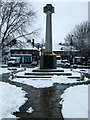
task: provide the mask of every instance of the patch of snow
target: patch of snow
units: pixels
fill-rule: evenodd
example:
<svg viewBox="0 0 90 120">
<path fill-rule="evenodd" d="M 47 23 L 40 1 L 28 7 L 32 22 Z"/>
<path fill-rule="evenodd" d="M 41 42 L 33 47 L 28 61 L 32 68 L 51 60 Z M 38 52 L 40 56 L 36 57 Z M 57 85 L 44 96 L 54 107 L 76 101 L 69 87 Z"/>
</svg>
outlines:
<svg viewBox="0 0 90 120">
<path fill-rule="evenodd" d="M 61 96 L 62 100 L 60 103 L 61 105 L 62 103 L 62 113 L 64 118 L 88 118 L 88 85 L 78 85 L 80 86 L 76 86 L 68 88 L 67 88 Z"/>
<path fill-rule="evenodd" d="M 25 75 L 23 74 L 32 72 L 33 68 L 24 68 L 27 70 L 16 73 L 16 75 Z"/>
<path fill-rule="evenodd" d="M 77 82 L 77 78 L 71 78 L 73 79 L 66 77 L 68 76 L 62 76 L 64 75 L 59 76 L 55 75 L 52 77 L 52 82 L 54 83 L 65 84 L 76 83 L 80 82 L 78 83 L 82 82 L 84 81 L 78 81 Z M 79 74 L 77 73 L 74 74 L 73 72 L 72 75 L 74 77 L 80 77 L 80 72 Z M 88 78 L 85 77 L 84 80 L 85 81 L 88 81 Z"/>
<path fill-rule="evenodd" d="M 6 68 L 0 68 L 0 75 L 5 73 L 9 73 L 13 71 L 17 71 L 25 69 L 21 67 L 22 68 L 12 67 L 8 67 Z M 8 71 L 8 69 L 9 69 L 9 70 Z M 14 70 L 15 69 L 17 70 Z"/>
<path fill-rule="evenodd" d="M 5 73 L 9 73 L 10 71 L 6 68 L 0 68 L 0 75 Z"/>
<path fill-rule="evenodd" d="M 17 71 L 24 70 L 24 68 L 23 67 L 17 68 L 19 67 L 8 67 L 7 69 L 13 72 L 13 71 Z"/>
<path fill-rule="evenodd" d="M 72 71 L 72 76 L 74 77 L 75 76 L 80 77 L 80 73 L 76 71 Z"/>
<path fill-rule="evenodd" d="M 26 112 L 31 113 L 34 111 L 31 106 Z"/>
<path fill-rule="evenodd" d="M 2 107 L 2 111 L 0 113 L 1 118 L 16 118 L 13 114 L 13 112 L 19 111 L 19 107 L 21 106 L 26 102 L 27 98 L 25 98 L 26 91 L 25 93 L 22 89 L 22 88 L 19 87 L 19 88 L 13 85 L 11 85 L 8 83 L 0 82 L 0 89 L 1 87 L 0 92 L 0 99 L 1 97 L 3 102 L 2 105 L 0 101 L 0 107 Z"/>
<path fill-rule="evenodd" d="M 13 78 L 15 79 L 10 79 L 11 81 L 15 81 L 20 83 L 32 86 L 36 88 L 46 88 L 54 86 L 53 85 L 52 80 L 50 79 L 44 79 L 46 78 L 39 79 L 25 78 Z"/>
<path fill-rule="evenodd" d="M 52 78 L 52 82 L 55 83 L 59 83 L 60 84 L 65 83 L 63 84 L 74 83 L 79 82 L 81 81 L 76 81 L 76 79 L 71 79 L 66 77 L 68 76 L 58 76 L 54 75 Z"/>
</svg>

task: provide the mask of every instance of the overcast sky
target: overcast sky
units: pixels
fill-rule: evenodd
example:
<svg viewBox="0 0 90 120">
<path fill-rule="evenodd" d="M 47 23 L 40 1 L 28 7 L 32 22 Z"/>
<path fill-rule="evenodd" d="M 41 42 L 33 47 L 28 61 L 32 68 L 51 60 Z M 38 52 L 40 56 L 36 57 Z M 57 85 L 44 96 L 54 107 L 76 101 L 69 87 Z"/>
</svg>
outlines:
<svg viewBox="0 0 90 120">
<path fill-rule="evenodd" d="M 75 26 L 75 25 L 79 24 L 84 21 L 87 21 L 88 19 L 88 2 L 32 2 L 33 8 L 36 10 L 34 11 L 38 11 L 38 15 L 37 13 L 38 18 L 37 22 L 35 26 L 41 28 L 41 33 L 39 37 L 36 41 L 41 41 L 44 37 L 44 42 L 45 40 L 45 31 L 46 25 L 45 27 L 46 20 L 46 16 L 44 12 L 43 14 L 43 7 L 47 4 L 52 4 L 55 9 L 55 13 L 52 14 L 52 30 L 53 44 L 56 43 L 63 42 L 65 37 Z"/>
<path fill-rule="evenodd" d="M 41 33 L 39 37 L 35 38 L 35 42 L 41 42 L 43 38 L 45 42 L 45 33 L 46 25 L 45 27 L 46 21 L 46 16 L 44 12 L 43 14 L 43 7 L 47 4 L 52 4 L 55 9 L 55 13 L 52 14 L 52 32 L 53 46 L 54 44 L 55 43 L 64 42 L 64 39 L 68 33 L 70 33 L 75 26 L 76 25 L 77 25 L 83 22 L 83 21 L 87 21 L 88 19 L 88 3 L 90 0 L 18 0 L 18 2 L 21 1 L 19 2 L 25 1 L 23 2 L 28 2 L 32 3 L 33 7 L 35 11 L 39 11 L 37 13 L 37 21 L 35 25 L 34 25 L 36 29 L 39 28 L 41 28 L 41 32 L 39 33 Z M 4 1 L 10 1 L 8 2 L 13 1 L 11 0 L 1 0 Z M 16 1 L 16 0 L 12 0 L 14 1 Z"/>
</svg>

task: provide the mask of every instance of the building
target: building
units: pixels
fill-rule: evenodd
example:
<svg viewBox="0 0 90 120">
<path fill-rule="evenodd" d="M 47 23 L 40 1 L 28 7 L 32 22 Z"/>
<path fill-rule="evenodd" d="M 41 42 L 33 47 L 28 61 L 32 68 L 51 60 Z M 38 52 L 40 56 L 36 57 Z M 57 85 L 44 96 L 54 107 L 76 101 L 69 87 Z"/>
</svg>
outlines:
<svg viewBox="0 0 90 120">
<path fill-rule="evenodd" d="M 65 59 L 69 60 L 71 56 L 72 57 L 77 56 L 80 54 L 79 50 L 77 50 L 72 46 L 68 46 L 64 44 L 57 44 L 59 43 L 55 44 L 54 45 L 53 49 L 54 55 L 55 53 L 58 59 L 60 56 L 61 59 Z"/>
<path fill-rule="evenodd" d="M 53 47 L 53 53 L 56 54 L 57 59 L 65 59 L 69 60 L 71 55 L 74 56 L 79 56 L 80 54 L 79 50 L 77 50 L 72 46 L 68 46 L 64 44 L 55 43 Z M 42 47 L 40 50 L 41 54 L 44 54 L 45 50 L 45 47 Z"/>
<path fill-rule="evenodd" d="M 12 48 L 11 46 L 10 53 L 12 57 L 20 57 L 21 58 L 20 61 L 22 63 L 29 64 L 33 61 L 38 61 L 39 55 L 39 51 L 34 45 L 34 39 L 33 42 L 27 41 L 22 47 L 21 45 L 17 47 L 17 45 L 14 45 Z"/>
</svg>

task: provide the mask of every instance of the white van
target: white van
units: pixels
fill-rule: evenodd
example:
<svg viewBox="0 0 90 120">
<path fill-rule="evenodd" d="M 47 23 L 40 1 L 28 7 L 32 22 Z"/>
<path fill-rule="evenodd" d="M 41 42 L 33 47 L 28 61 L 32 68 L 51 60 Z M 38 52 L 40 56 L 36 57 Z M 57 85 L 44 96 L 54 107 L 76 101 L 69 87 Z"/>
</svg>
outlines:
<svg viewBox="0 0 90 120">
<path fill-rule="evenodd" d="M 20 57 L 10 57 L 10 58 L 7 63 L 9 67 L 10 66 L 20 66 Z"/>
</svg>

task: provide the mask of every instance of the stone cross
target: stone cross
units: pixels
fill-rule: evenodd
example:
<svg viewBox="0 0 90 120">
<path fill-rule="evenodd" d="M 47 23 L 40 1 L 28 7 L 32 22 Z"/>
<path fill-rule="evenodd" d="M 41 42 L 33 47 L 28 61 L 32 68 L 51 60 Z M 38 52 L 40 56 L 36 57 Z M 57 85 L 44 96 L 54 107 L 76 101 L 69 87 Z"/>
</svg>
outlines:
<svg viewBox="0 0 90 120">
<path fill-rule="evenodd" d="M 54 13 L 54 8 L 51 4 L 47 4 L 44 8 L 44 13 L 46 13 L 46 36 L 45 40 L 46 38 L 45 47 L 45 53 L 48 54 L 52 54 L 52 18 L 51 14 Z"/>
</svg>

